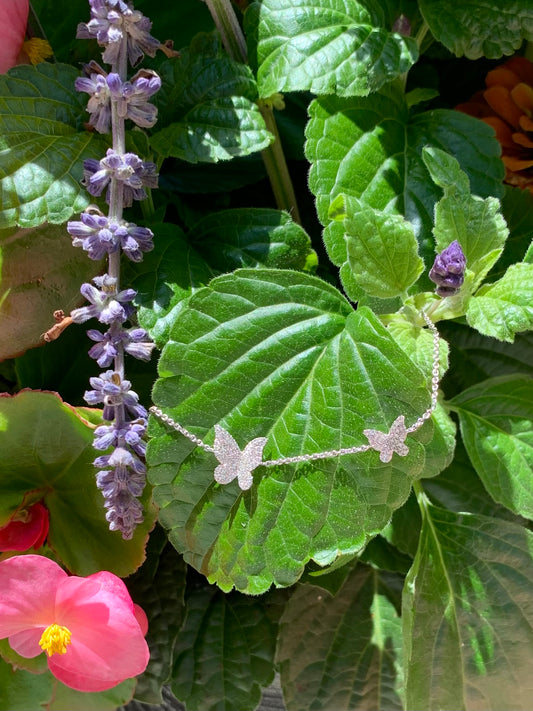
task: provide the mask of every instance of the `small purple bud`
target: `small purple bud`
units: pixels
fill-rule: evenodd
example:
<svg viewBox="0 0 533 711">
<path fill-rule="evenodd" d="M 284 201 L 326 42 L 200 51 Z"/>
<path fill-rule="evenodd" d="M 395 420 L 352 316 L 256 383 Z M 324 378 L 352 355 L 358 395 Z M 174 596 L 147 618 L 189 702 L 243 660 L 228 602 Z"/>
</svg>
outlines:
<svg viewBox="0 0 533 711">
<path fill-rule="evenodd" d="M 429 278 L 437 285 L 436 293 L 442 297 L 452 296 L 458 292 L 464 281 L 464 277 L 466 266 L 466 259 L 459 242 L 455 240 L 437 256 L 429 274 Z"/>
<path fill-rule="evenodd" d="M 401 14 L 395 21 L 392 27 L 392 32 L 401 34 L 403 36 L 410 36 L 412 31 L 411 23 L 405 15 Z"/>
</svg>

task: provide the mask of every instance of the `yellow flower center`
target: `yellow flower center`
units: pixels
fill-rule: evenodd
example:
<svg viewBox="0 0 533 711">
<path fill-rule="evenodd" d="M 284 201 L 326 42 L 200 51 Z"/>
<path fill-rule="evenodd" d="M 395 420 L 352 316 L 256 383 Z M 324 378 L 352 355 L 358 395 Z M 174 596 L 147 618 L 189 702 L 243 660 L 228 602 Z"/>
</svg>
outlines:
<svg viewBox="0 0 533 711">
<path fill-rule="evenodd" d="M 71 633 L 69 629 L 55 623 L 48 626 L 44 631 L 39 642 L 39 644 L 49 657 L 55 653 L 64 654 L 67 652 L 67 647 L 71 641 Z"/>
<path fill-rule="evenodd" d="M 35 65 L 54 55 L 53 51 L 48 41 L 40 38 L 32 38 L 32 39 L 25 41 L 23 45 L 23 49 L 32 64 Z"/>
</svg>

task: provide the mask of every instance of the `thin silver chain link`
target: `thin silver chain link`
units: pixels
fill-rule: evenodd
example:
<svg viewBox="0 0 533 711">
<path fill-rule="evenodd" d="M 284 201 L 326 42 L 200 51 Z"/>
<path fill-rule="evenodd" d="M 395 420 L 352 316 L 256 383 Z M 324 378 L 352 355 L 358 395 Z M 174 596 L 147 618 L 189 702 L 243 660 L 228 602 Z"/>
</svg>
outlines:
<svg viewBox="0 0 533 711">
<path fill-rule="evenodd" d="M 437 404 L 440 379 L 440 338 L 438 330 L 425 312 L 420 312 L 433 336 L 433 357 L 431 387 L 431 405 L 411 426 L 405 429 L 408 434 L 415 432 L 429 419 L 436 408 Z M 346 455 L 362 453 L 374 448 L 369 444 L 289 457 L 263 461 L 260 466 L 272 467 L 287 464 L 294 464 L 325 459 L 335 458 Z M 163 412 L 160 408 L 153 406 L 149 410 L 164 423 L 179 432 L 192 442 L 206 451 L 215 454 L 214 449 Z"/>
</svg>

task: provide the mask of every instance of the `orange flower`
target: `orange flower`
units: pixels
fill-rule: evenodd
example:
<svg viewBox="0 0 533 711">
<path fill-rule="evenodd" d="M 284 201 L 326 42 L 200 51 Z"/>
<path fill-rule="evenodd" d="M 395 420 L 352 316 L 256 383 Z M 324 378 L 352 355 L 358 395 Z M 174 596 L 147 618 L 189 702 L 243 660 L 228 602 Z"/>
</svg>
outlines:
<svg viewBox="0 0 533 711">
<path fill-rule="evenodd" d="M 502 157 L 506 170 L 505 183 L 528 190 L 533 193 L 533 63 L 522 57 L 513 57 L 502 65 L 489 72 L 486 77 L 486 89 L 475 94 L 468 102 L 458 105 L 456 109 L 480 119 L 494 128 L 502 149 Z"/>
</svg>

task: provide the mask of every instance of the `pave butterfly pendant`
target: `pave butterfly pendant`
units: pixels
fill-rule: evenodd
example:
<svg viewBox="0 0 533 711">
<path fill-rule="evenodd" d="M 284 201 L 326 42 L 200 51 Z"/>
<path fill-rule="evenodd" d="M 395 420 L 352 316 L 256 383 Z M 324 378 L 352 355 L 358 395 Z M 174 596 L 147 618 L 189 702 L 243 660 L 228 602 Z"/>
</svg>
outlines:
<svg viewBox="0 0 533 711">
<path fill-rule="evenodd" d="M 380 431 L 372 429 L 365 429 L 363 432 L 367 438 L 371 447 L 380 453 L 380 460 L 385 463 L 391 461 L 394 452 L 403 457 L 409 453 L 408 447 L 404 444 L 407 436 L 408 432 L 405 426 L 405 419 L 403 415 L 397 418 L 392 424 L 388 433 L 384 433 Z"/>
<path fill-rule="evenodd" d="M 250 489 L 253 483 L 252 471 L 262 464 L 262 454 L 268 438 L 261 437 L 254 439 L 248 443 L 242 451 L 232 436 L 222 427 L 215 425 L 215 438 L 213 446 L 213 451 L 220 464 L 215 468 L 214 475 L 215 480 L 221 484 L 226 484 L 237 478 L 239 486 L 243 491 Z"/>
</svg>

